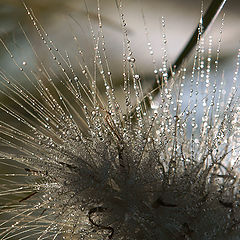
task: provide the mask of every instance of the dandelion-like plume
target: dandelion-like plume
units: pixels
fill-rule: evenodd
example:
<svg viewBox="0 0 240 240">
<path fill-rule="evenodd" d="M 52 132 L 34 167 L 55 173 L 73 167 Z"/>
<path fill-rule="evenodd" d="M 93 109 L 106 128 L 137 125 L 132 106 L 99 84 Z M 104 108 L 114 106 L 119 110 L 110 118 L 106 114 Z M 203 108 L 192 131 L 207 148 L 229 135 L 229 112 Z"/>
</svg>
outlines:
<svg viewBox="0 0 240 240">
<path fill-rule="evenodd" d="M 170 77 L 168 70 L 169 65 L 166 48 L 166 37 L 163 33 L 163 43 L 164 47 L 161 68 L 157 68 L 150 41 L 147 45 L 153 58 L 154 77 L 158 85 L 158 97 L 153 97 L 152 92 L 145 94 L 141 84 L 141 78 L 136 69 L 137 62 L 131 49 L 121 2 L 119 8 L 123 34 L 123 60 L 122 91 L 120 97 L 115 91 L 114 78 L 105 48 L 105 43 L 99 3 L 98 4 L 98 31 L 94 32 L 89 19 L 94 47 L 94 69 L 84 64 L 84 53 L 79 49 L 77 59 L 81 73 L 72 67 L 71 58 L 57 48 L 39 23 L 32 11 L 25 6 L 28 14 L 39 35 L 52 57 L 52 63 L 62 74 L 57 78 L 55 71 L 39 60 L 39 69 L 28 70 L 26 61 L 21 65 L 14 57 L 4 42 L 1 40 L 12 60 L 32 87 L 31 91 L 1 69 L 1 95 L 7 99 L 8 103 L 0 103 L 0 163 L 3 168 L 1 180 L 0 239 L 122 239 L 126 240 L 181 239 L 239 239 L 240 234 L 239 187 L 238 169 L 239 165 L 239 100 L 237 92 L 239 72 L 240 53 L 238 53 L 231 89 L 228 94 L 224 87 L 223 77 L 218 69 L 218 63 L 220 51 L 220 40 L 215 61 L 213 56 L 211 36 L 205 43 L 201 33 L 201 23 L 199 27 L 198 42 L 196 47 L 192 69 L 190 73 L 183 67 L 179 70 L 173 68 Z M 103 82 L 105 87 L 104 93 L 100 91 L 99 82 Z M 4 172 L 5 166 L 8 166 L 8 172 Z M 163 30 L 166 24 L 162 19 Z"/>
</svg>

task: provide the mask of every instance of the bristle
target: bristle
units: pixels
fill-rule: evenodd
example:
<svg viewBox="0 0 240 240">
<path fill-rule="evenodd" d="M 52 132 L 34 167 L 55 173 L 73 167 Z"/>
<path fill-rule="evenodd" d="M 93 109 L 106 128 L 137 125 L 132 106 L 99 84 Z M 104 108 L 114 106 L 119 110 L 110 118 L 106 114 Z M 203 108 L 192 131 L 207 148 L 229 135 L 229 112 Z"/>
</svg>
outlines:
<svg viewBox="0 0 240 240">
<path fill-rule="evenodd" d="M 123 39 L 122 88 L 120 95 L 116 91 L 114 73 L 106 48 L 100 1 L 97 0 L 98 29 L 94 31 L 89 13 L 87 12 L 94 50 L 93 68 L 87 65 L 77 37 L 72 36 L 78 50 L 74 59 L 69 52 L 57 48 L 51 37 L 47 34 L 30 8 L 24 5 L 32 23 L 51 58 L 52 67 L 46 66 L 32 45 L 33 51 L 39 61 L 38 69 L 29 69 L 27 61 L 18 62 L 4 41 L 0 40 L 16 67 L 32 87 L 32 92 L 10 74 L 0 69 L 0 94 L 7 100 L 0 103 L 0 199 L 2 204 L 0 210 L 0 239 L 110 239 L 123 240 L 187 239 L 200 240 L 238 239 L 240 235 L 239 182 L 239 95 L 237 91 L 239 84 L 240 49 L 237 54 L 236 65 L 233 69 L 233 80 L 226 79 L 231 88 L 228 93 L 224 88 L 224 76 L 219 68 L 219 64 L 224 18 L 222 23 L 216 56 L 213 51 L 212 38 L 203 39 L 200 20 L 198 41 L 190 69 L 184 66 L 179 69 L 171 68 L 171 77 L 168 72 L 171 65 L 167 52 L 166 20 L 162 17 L 163 55 L 159 64 L 154 55 L 144 14 L 143 18 L 148 50 L 152 58 L 154 78 L 159 87 L 148 92 L 141 86 L 144 79 L 137 70 L 137 62 L 129 38 L 127 25 L 121 0 L 117 5 L 121 22 Z M 78 62 L 80 72 L 72 66 L 74 61 Z M 152 95 L 153 91 L 159 91 L 157 96 Z M 28 43 L 32 43 L 24 32 Z M 101 90 L 101 82 L 104 86 L 104 91 Z"/>
</svg>

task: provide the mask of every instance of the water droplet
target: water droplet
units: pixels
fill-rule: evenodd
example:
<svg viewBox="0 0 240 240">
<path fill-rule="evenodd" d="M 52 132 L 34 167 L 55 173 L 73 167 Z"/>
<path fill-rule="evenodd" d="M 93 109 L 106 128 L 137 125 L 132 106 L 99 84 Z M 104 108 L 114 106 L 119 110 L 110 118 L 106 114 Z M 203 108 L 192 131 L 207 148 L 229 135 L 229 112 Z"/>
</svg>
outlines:
<svg viewBox="0 0 240 240">
<path fill-rule="evenodd" d="M 129 57 L 131 56 L 127 57 L 127 60 L 132 63 L 134 63 L 136 61 L 134 57 Z"/>
<path fill-rule="evenodd" d="M 137 81 L 138 80 L 140 79 L 140 75 L 136 74 L 135 73 L 134 77 Z"/>
</svg>

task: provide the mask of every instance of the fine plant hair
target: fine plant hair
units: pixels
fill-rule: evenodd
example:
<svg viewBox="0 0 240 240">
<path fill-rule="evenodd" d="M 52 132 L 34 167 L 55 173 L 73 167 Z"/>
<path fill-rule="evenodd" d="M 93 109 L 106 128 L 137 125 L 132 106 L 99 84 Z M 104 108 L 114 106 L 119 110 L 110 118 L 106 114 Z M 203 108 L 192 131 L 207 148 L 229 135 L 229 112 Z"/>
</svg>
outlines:
<svg viewBox="0 0 240 240">
<path fill-rule="evenodd" d="M 219 39 L 216 53 L 213 52 L 213 38 L 203 36 L 203 9 L 199 24 L 191 66 L 170 66 L 167 54 L 167 38 L 165 32 L 165 19 L 162 17 L 163 45 L 163 55 L 159 64 L 155 58 L 149 38 L 147 24 L 143 16 L 147 42 L 154 69 L 153 77 L 157 84 L 156 88 L 147 91 L 141 86 L 145 78 L 137 72 L 137 61 L 132 50 L 121 0 L 117 2 L 123 37 L 122 78 L 120 94 L 116 93 L 114 73 L 106 49 L 100 4 L 97 0 L 96 5 L 98 21 L 98 29 L 94 30 L 89 13 L 88 16 L 94 51 L 93 68 L 85 64 L 86 60 L 77 36 L 72 36 L 77 49 L 74 59 L 63 50 L 57 48 L 55 43 L 45 31 L 29 6 L 24 5 L 26 11 L 49 55 L 52 66 L 45 65 L 26 34 L 24 34 L 39 62 L 38 68 L 29 70 L 25 61 L 21 63 L 17 61 L 4 41 L 0 40 L 16 67 L 31 87 L 21 84 L 11 74 L 0 68 L 0 96 L 7 100 L 0 103 L 0 164 L 1 168 L 0 191 L 0 239 L 70 239 L 163 240 L 203 240 L 240 239 L 239 178 L 239 98 L 238 93 L 239 79 L 240 50 L 236 55 L 236 64 L 233 68 L 232 80 L 227 78 L 229 90 L 224 89 L 224 76 L 219 68 L 219 63 L 222 34 Z M 75 69 L 73 61 L 77 62 L 80 72 Z M 222 19 L 221 32 L 224 24 Z"/>
</svg>

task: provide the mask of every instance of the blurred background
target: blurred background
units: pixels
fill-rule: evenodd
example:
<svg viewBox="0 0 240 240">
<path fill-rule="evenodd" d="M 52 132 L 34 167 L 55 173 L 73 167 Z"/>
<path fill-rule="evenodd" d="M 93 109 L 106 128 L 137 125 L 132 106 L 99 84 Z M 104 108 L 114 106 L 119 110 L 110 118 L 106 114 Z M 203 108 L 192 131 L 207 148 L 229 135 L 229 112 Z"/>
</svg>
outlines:
<svg viewBox="0 0 240 240">
<path fill-rule="evenodd" d="M 161 17 L 163 16 L 166 20 L 166 27 L 167 43 L 169 59 L 172 63 L 183 48 L 198 24 L 199 20 L 202 0 L 147 0 L 149 1 L 134 0 L 124 1 L 124 11 L 127 24 L 129 37 L 134 55 L 137 61 L 138 72 L 142 75 L 147 76 L 151 76 L 153 72 L 153 68 L 147 44 L 146 36 L 143 22 L 142 9 L 144 13 L 149 34 L 149 38 L 152 44 L 156 60 L 160 62 L 162 54 L 162 36 Z M 73 39 L 73 35 L 77 36 L 79 44 L 89 64 L 92 64 L 94 54 L 91 34 L 87 17 L 85 4 L 83 0 L 25 0 L 26 5 L 33 10 L 39 21 L 56 45 L 62 52 L 67 51 L 70 56 L 76 54 L 76 45 Z M 17 0 L 0 0 L 0 36 L 13 54 L 20 66 L 25 61 L 24 67 L 35 67 L 36 59 L 31 48 L 24 35 L 23 30 L 29 38 L 41 59 L 47 64 L 49 61 L 49 56 L 45 51 L 33 26 L 21 1 Z M 231 65 L 236 56 L 240 38 L 240 13 L 240 1 L 236 0 L 228 0 L 222 12 L 208 33 L 213 35 L 214 48 L 216 49 L 221 25 L 221 18 L 225 12 L 223 36 L 223 41 L 221 49 L 221 56 L 222 62 L 226 65 Z M 110 61 L 113 75 L 118 78 L 122 71 L 122 31 L 120 25 L 119 15 L 114 0 L 104 0 L 100 1 L 103 26 L 105 36 L 107 53 Z M 9 62 L 9 55 L 0 45 L 0 67 L 9 73 L 14 75 L 17 70 L 15 66 Z M 96 0 L 87 0 L 87 5 L 94 28 L 97 30 L 98 19 L 97 16 L 97 4 Z M 204 0 L 204 11 L 209 5 L 211 0 Z M 21 76 L 17 75 L 20 82 Z"/>
</svg>

